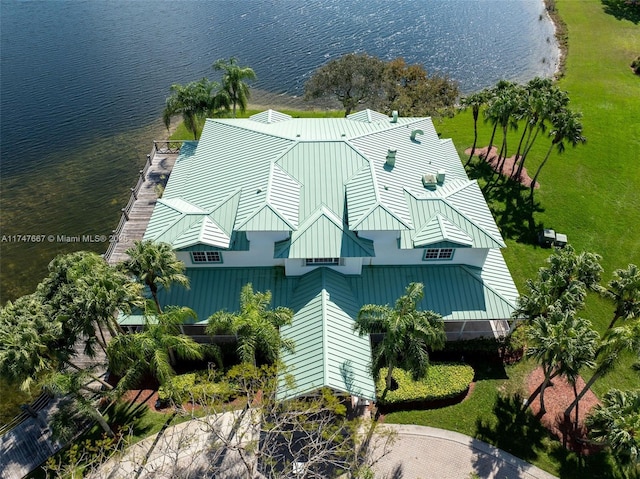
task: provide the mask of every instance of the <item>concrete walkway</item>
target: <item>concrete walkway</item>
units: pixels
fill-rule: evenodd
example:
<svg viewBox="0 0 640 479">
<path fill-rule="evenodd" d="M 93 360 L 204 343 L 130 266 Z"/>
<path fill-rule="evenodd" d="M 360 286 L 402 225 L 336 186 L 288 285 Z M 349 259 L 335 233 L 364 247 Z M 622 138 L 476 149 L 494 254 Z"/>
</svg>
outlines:
<svg viewBox="0 0 640 479">
<path fill-rule="evenodd" d="M 385 424 L 399 434 L 389 454 L 383 457 L 375 466 L 376 478 L 395 479 L 470 479 L 472 472 L 484 479 L 552 479 L 554 476 L 508 453 L 486 443 L 456 432 L 422 426 Z"/>
<path fill-rule="evenodd" d="M 388 453 L 376 462 L 374 469 L 377 479 L 470 479 L 472 472 L 482 479 L 551 479 L 556 477 L 482 441 L 454 432 L 424 426 L 384 424 L 384 427 L 397 431 L 397 439 Z M 102 467 L 92 478 L 164 478 L 177 477 L 188 478 L 211 477 L 207 473 L 212 465 L 208 446 L 213 439 L 211 426 L 229 428 L 234 418 L 230 416 L 221 422 L 219 417 L 209 422 L 205 419 L 191 421 L 168 428 L 163 432 L 148 438 L 133 446 L 122 456 L 114 458 Z M 216 478 L 221 479 L 241 477 L 242 469 L 234 451 L 230 451 L 225 457 L 216 459 Z"/>
</svg>

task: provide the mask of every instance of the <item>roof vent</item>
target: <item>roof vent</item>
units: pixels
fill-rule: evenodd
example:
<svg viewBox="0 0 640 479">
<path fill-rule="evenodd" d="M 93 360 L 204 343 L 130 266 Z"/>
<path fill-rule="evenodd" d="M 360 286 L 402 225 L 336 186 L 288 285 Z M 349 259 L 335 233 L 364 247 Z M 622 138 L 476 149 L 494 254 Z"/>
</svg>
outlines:
<svg viewBox="0 0 640 479">
<path fill-rule="evenodd" d="M 397 110 L 393 110 L 392 113 L 392 118 L 391 122 L 393 123 L 397 123 L 398 119 L 398 112 Z"/>
<path fill-rule="evenodd" d="M 419 135 L 424 135 L 424 134 L 423 130 L 419 129 L 416 129 L 412 131 L 411 136 L 411 141 L 415 142 L 419 142 L 419 140 L 416 140 L 416 135 L 421 134 Z"/>
<path fill-rule="evenodd" d="M 392 168 L 396 165 L 395 164 L 397 150 L 395 150 L 389 149 L 386 158 L 385 166 Z"/>
<path fill-rule="evenodd" d="M 436 175 L 432 174 L 424 174 L 422 178 L 422 182 L 424 187 L 428 189 L 435 189 L 437 186 L 437 180 Z"/>
<path fill-rule="evenodd" d="M 437 182 L 440 184 L 444 183 L 445 179 L 446 171 L 445 169 L 441 169 L 437 171 Z"/>
</svg>

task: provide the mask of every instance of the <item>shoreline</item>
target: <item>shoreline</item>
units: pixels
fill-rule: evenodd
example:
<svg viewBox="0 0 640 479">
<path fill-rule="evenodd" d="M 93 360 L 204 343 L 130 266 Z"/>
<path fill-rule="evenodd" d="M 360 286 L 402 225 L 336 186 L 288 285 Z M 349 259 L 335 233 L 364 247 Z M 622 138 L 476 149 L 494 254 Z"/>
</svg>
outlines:
<svg viewBox="0 0 640 479">
<path fill-rule="evenodd" d="M 554 34 L 558 49 L 558 62 L 553 77 L 556 81 L 564 77 L 566 70 L 566 62 L 568 54 L 568 32 L 566 24 L 557 11 L 556 0 L 543 0 L 546 14 L 549 18 L 553 26 Z"/>
</svg>

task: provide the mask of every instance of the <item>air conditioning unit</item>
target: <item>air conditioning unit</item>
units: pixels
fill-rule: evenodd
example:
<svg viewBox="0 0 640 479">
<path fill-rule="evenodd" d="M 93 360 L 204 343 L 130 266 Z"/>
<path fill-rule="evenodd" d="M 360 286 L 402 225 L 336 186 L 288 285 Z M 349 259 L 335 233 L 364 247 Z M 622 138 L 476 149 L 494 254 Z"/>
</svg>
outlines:
<svg viewBox="0 0 640 479">
<path fill-rule="evenodd" d="M 436 175 L 432 174 L 424 174 L 422 178 L 422 182 L 424 187 L 430 189 L 435 189 L 437 186 L 437 179 Z"/>
</svg>

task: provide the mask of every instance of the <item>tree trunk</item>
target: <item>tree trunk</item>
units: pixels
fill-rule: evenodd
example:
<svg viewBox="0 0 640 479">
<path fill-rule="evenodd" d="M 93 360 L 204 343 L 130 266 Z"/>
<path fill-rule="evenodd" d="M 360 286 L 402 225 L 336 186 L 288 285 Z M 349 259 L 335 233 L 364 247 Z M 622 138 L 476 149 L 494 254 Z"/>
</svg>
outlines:
<svg viewBox="0 0 640 479">
<path fill-rule="evenodd" d="M 574 408 L 578 405 L 580 399 L 585 395 L 592 385 L 598 378 L 602 376 L 602 371 L 597 370 L 574 400 L 568 407 L 565 411 L 564 414 L 566 421 L 570 420 L 571 413 Z"/>
<path fill-rule="evenodd" d="M 548 159 L 549 158 L 554 145 L 554 143 L 552 143 L 543 161 L 538 168 L 538 169 L 534 177 L 531 182 L 530 189 L 530 193 L 529 197 L 530 201 L 533 201 L 534 191 L 536 182 L 539 175 L 542 169 L 546 163 Z"/>
<path fill-rule="evenodd" d="M 474 121 L 474 142 L 468 159 L 464 166 L 466 168 L 470 163 L 475 153 L 475 151 L 477 144 L 478 133 L 477 128 L 477 122 L 479 111 L 474 109 L 473 113 Z"/>
<path fill-rule="evenodd" d="M 612 329 L 617 321 L 621 316 L 617 311 L 616 312 L 607 329 L 609 330 Z"/>
<path fill-rule="evenodd" d="M 98 382 L 105 387 L 110 390 L 114 389 L 113 388 L 110 384 L 98 377 L 93 375 L 88 375 L 89 377 Z M 66 361 L 66 364 L 78 371 L 84 371 L 84 369 L 80 367 L 69 361 Z"/>
<path fill-rule="evenodd" d="M 157 292 L 157 287 L 154 282 L 149 285 L 152 296 L 157 309 L 157 314 L 162 314 L 162 310 L 158 299 Z"/>
<path fill-rule="evenodd" d="M 550 376 L 548 372 L 545 371 L 545 376 L 541 386 L 540 393 L 540 412 L 542 415 L 546 413 L 546 409 L 544 403 L 544 393 L 547 386 L 550 380 Z"/>
<path fill-rule="evenodd" d="M 115 437 L 115 435 L 113 431 L 108 424 L 105 419 L 101 412 L 96 408 L 94 408 L 95 419 L 96 419 L 99 424 L 105 432 L 109 437 Z"/>
<path fill-rule="evenodd" d="M 540 130 L 540 126 L 538 126 L 532 140 L 527 139 L 527 140 L 520 164 L 519 165 L 517 173 L 517 178 L 521 178 L 524 167 L 524 163 L 535 141 Z"/>
</svg>

